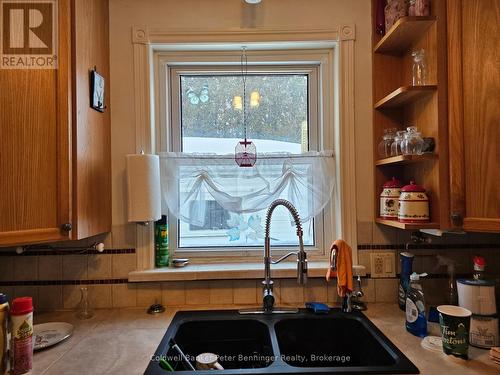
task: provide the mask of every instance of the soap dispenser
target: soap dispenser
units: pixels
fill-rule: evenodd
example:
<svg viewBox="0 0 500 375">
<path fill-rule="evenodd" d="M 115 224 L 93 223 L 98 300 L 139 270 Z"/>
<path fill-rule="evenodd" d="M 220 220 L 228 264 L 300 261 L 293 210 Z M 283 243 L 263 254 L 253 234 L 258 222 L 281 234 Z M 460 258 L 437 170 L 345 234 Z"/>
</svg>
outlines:
<svg viewBox="0 0 500 375">
<path fill-rule="evenodd" d="M 416 336 L 423 337 L 427 336 L 427 324 L 425 306 L 424 294 L 419 281 L 420 277 L 426 277 L 427 273 L 418 274 L 414 271 L 410 276 L 410 286 L 406 298 L 406 330 Z"/>
</svg>

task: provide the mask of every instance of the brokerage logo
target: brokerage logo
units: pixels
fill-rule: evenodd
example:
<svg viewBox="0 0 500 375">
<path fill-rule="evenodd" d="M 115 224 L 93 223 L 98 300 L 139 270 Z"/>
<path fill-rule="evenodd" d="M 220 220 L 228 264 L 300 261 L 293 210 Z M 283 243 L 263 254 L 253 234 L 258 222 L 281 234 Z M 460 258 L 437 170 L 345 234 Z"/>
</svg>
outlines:
<svg viewBox="0 0 500 375">
<path fill-rule="evenodd" d="M 57 69 L 57 0 L 0 0 L 0 40 L 1 44 L 0 53 L 0 69 Z"/>
</svg>

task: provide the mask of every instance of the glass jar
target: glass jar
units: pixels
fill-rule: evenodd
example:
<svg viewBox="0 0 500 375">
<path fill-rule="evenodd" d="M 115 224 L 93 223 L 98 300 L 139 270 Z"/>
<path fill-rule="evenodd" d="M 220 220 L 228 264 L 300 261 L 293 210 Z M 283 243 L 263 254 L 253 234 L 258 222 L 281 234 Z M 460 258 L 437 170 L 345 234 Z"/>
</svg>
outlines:
<svg viewBox="0 0 500 375">
<path fill-rule="evenodd" d="M 404 139 L 401 145 L 401 150 L 404 155 L 422 155 L 423 144 L 424 142 L 421 134 L 415 126 L 409 126 L 404 136 Z"/>
<path fill-rule="evenodd" d="M 391 146 L 393 142 L 395 134 L 395 130 L 394 128 L 390 128 L 388 129 L 384 129 L 384 133 L 382 139 L 378 145 L 378 154 L 380 158 L 386 158 L 391 156 Z"/>
<path fill-rule="evenodd" d="M 397 131 L 391 146 L 391 156 L 397 156 L 402 154 L 402 151 L 401 146 L 404 139 L 404 134 L 405 136 L 406 131 Z"/>
<path fill-rule="evenodd" d="M 421 49 L 422 50 L 414 51 L 412 53 L 413 60 L 412 71 L 412 85 L 415 86 L 421 85 L 425 85 L 427 81 L 427 66 L 425 50 Z"/>
</svg>

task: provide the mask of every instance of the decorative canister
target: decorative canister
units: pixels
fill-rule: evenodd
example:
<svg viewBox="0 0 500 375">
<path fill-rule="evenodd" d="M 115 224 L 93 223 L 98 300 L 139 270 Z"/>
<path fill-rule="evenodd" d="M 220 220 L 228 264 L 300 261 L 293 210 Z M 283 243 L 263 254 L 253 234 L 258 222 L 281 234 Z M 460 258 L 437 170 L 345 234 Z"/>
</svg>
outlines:
<svg viewBox="0 0 500 375">
<path fill-rule="evenodd" d="M 401 182 L 394 177 L 391 178 L 393 179 L 383 184 L 382 194 L 381 192 L 380 197 L 380 217 L 384 219 L 397 220 L 398 216 L 398 206 L 399 198 L 401 191 Z"/>
<path fill-rule="evenodd" d="M 430 0 L 409 0 L 408 15 L 411 16 L 429 16 L 430 12 Z"/>
<path fill-rule="evenodd" d="M 401 192 L 399 200 L 398 221 L 406 223 L 420 223 L 429 221 L 429 201 L 424 188 L 413 181 L 401 188 Z"/>
<path fill-rule="evenodd" d="M 406 16 L 408 14 L 408 10 L 406 0 L 388 0 L 386 6 L 384 10 L 385 18 L 385 31 L 388 32 L 389 30 L 399 18 Z"/>
</svg>

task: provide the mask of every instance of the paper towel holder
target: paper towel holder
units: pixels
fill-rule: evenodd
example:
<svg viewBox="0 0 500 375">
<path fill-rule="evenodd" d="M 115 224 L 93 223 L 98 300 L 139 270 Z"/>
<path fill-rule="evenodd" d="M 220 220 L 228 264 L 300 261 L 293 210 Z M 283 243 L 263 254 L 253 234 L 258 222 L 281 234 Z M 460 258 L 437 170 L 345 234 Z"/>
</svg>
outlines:
<svg viewBox="0 0 500 375">
<path fill-rule="evenodd" d="M 126 154 L 127 188 L 128 222 L 136 223 L 145 226 L 149 226 L 150 222 L 157 220 L 161 217 L 161 206 L 160 177 L 159 156 L 152 154 L 145 154 L 143 149 L 139 154 Z"/>
<path fill-rule="evenodd" d="M 139 222 L 134 222 L 137 224 L 143 226 L 147 226 L 145 227 L 149 226 L 150 222 L 151 221 L 137 221 Z M 145 153 L 143 149 L 141 149 L 140 154 L 140 155 L 144 155 Z"/>
</svg>

